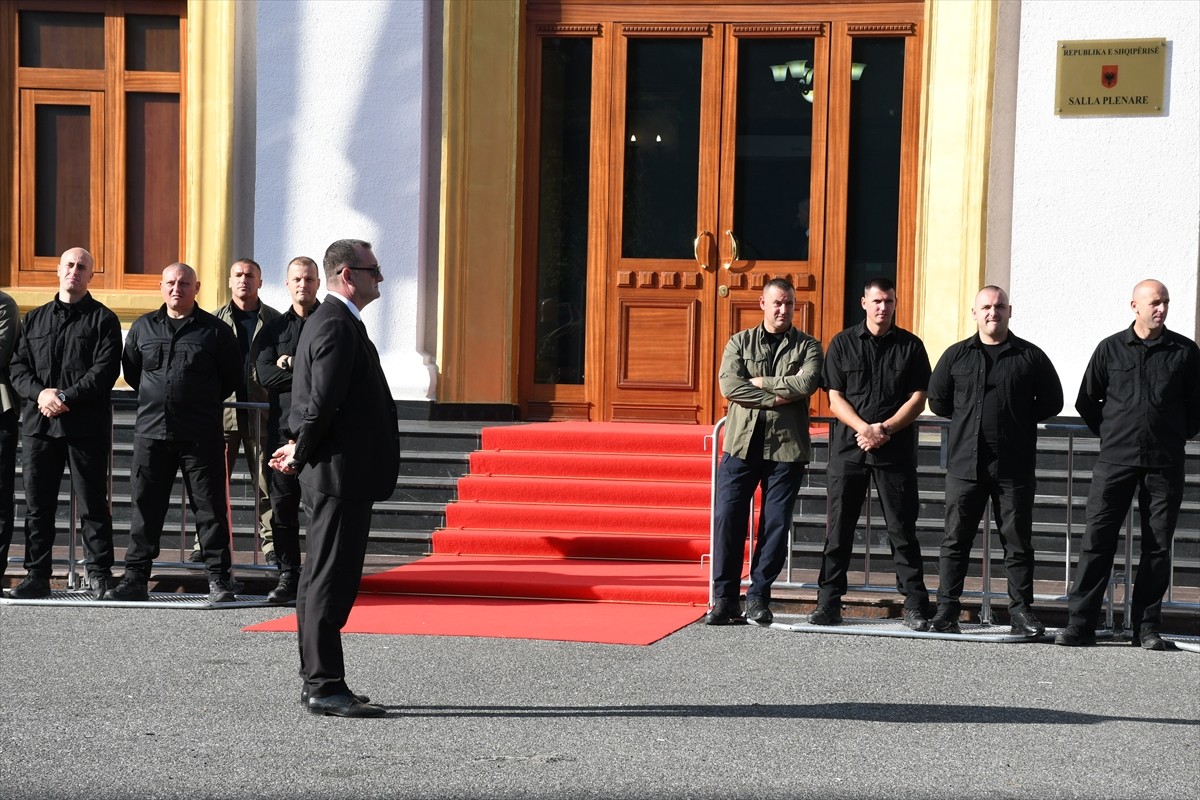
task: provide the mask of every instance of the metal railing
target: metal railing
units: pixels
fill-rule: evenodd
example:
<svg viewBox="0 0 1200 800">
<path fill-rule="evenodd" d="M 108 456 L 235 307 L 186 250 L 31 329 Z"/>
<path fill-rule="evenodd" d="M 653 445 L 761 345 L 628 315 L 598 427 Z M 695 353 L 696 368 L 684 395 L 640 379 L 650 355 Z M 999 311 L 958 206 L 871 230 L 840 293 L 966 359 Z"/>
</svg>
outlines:
<svg viewBox="0 0 1200 800">
<path fill-rule="evenodd" d="M 1074 535 L 1073 511 L 1086 507 L 1086 497 L 1081 505 L 1077 505 L 1074 490 L 1076 475 L 1075 459 L 1077 435 L 1084 433 L 1093 438 L 1083 424 L 1047 423 L 1038 428 L 1067 438 L 1065 532 L 1063 536 L 1063 592 L 1059 594 L 1035 594 L 1034 599 L 1040 602 L 1065 603 L 1072 578 L 1072 539 Z M 1133 536 L 1132 507 L 1126 518 L 1122 560 L 1115 559 L 1106 597 L 1105 623 L 1108 628 L 1114 629 L 1115 588 L 1118 584 L 1124 587 L 1122 602 L 1125 621 L 1131 617 L 1133 572 L 1132 547 Z M 989 499 L 982 516 L 981 591 L 963 591 L 962 596 L 980 598 L 980 618 L 985 625 L 992 622 L 992 602 L 1008 595 L 992 590 L 991 503 Z M 863 582 L 847 587 L 852 591 L 868 593 L 895 593 L 895 584 L 877 584 L 872 579 L 872 495 L 869 487 L 861 516 L 865 530 L 862 548 L 856 547 L 853 555 L 861 558 L 863 563 Z M 706 448 L 711 439 L 712 454 L 710 524 L 710 555 L 714 547 L 717 476 L 722 453 L 721 433 L 727 419 L 723 418 L 715 424 L 711 435 L 705 437 Z M 949 419 L 922 416 L 914 424 L 920 427 L 919 435 L 937 431 L 940 455 L 939 466 L 944 471 L 947 461 Z M 795 524 L 794 519 L 785 563 L 780 579 L 773 585 L 783 588 L 813 590 L 819 588 L 817 583 L 790 580 L 794 574 Z M 1171 547 L 1171 576 L 1162 607 L 1200 612 L 1200 602 L 1177 600 L 1175 594 L 1176 543 L 1179 537 L 1173 537 Z M 757 503 L 752 501 L 748 535 L 750 553 L 754 552 L 754 538 L 756 530 Z M 835 421 L 829 417 L 812 418 L 812 425 L 828 425 Z M 709 572 L 709 605 L 712 606 L 712 566 L 710 557 Z"/>
<path fill-rule="evenodd" d="M 232 559 L 235 548 L 234 523 L 232 503 L 232 477 L 228 468 L 229 460 L 226 456 L 223 466 L 226 470 L 226 514 L 229 526 L 231 562 L 230 573 L 232 577 L 236 568 L 247 570 L 275 570 L 272 566 L 259 564 L 260 546 L 260 524 L 262 512 L 257 480 L 254 470 L 250 471 L 250 488 L 253 499 L 254 516 L 252 524 L 253 547 L 249 564 L 235 565 Z M 53 565 L 66 565 L 68 589 L 82 588 L 83 584 L 80 567 L 84 562 L 78 554 L 79 541 L 77 497 L 71 484 L 69 504 L 69 527 L 66 559 L 53 559 Z M 202 569 L 205 565 L 188 561 L 188 495 L 185 481 L 180 480 L 180 529 L 177 561 L 157 559 L 153 562 L 154 567 Z M 270 406 L 265 402 L 224 402 L 223 409 L 250 411 L 251 436 L 261 445 L 258 469 L 262 469 L 261 448 L 265 446 L 263 435 L 263 419 Z M 108 499 L 110 520 L 113 515 L 113 498 L 117 421 L 114 413 L 111 433 L 113 445 L 110 450 L 108 469 Z M 113 408 L 136 408 L 137 400 L 131 397 L 113 397 L 112 402 Z M 9 556 L 8 564 L 22 564 L 22 558 Z M 14 539 L 18 527 L 14 523 Z M 247 453 L 247 464 L 251 461 Z"/>
</svg>

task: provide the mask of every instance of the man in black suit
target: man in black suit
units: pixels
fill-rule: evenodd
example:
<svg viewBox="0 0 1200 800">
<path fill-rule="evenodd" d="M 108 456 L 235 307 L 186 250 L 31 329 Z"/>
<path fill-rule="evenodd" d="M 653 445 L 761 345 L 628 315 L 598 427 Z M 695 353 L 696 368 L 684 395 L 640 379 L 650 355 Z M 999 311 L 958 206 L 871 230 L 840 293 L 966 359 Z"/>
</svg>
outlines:
<svg viewBox="0 0 1200 800">
<path fill-rule="evenodd" d="M 340 633 L 354 603 L 362 574 L 373 503 L 388 499 L 394 490 L 399 467 L 397 413 L 377 353 L 362 322 L 360 310 L 380 296 L 379 284 L 384 279 L 370 244 L 360 240 L 340 240 L 330 245 L 323 259 L 328 297 L 309 317 L 299 338 L 293 371 L 292 407 L 287 424 L 289 443 L 275 450 L 270 465 L 285 474 L 298 474 L 308 523 L 306 558 L 297 593 L 298 638 L 303 684 L 301 699 L 311 713 L 349 717 L 382 716 L 385 710 L 347 687 Z"/>
</svg>

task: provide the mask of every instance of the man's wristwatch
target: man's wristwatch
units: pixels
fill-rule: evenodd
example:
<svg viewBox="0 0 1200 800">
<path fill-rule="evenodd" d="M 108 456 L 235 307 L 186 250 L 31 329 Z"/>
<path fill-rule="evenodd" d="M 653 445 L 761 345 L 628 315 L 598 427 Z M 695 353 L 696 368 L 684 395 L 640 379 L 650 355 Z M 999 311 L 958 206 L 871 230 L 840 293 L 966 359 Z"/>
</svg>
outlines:
<svg viewBox="0 0 1200 800">
<path fill-rule="evenodd" d="M 60 390 L 57 394 L 57 399 L 61 402 L 66 403 L 67 399 L 66 393 Z"/>
</svg>

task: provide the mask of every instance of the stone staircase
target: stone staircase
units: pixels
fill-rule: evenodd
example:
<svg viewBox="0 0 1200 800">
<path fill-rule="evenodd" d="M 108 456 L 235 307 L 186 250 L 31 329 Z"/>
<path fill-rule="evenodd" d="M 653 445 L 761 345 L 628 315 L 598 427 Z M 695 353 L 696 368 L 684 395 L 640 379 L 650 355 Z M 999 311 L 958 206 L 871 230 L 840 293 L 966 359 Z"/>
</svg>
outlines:
<svg viewBox="0 0 1200 800">
<path fill-rule="evenodd" d="M 1100 443 L 1089 431 L 1075 433 L 1071 454 L 1066 431 L 1050 430 L 1040 434 L 1037 462 L 1038 485 L 1034 511 L 1034 546 L 1037 553 L 1036 580 L 1060 581 L 1064 579 L 1068 497 L 1071 505 L 1070 523 L 1072 563 L 1076 558 L 1086 519 L 1086 498 Z M 922 424 L 920 439 L 918 477 L 920 504 L 918 531 L 928 575 L 936 575 L 938 551 L 944 531 L 944 488 L 945 474 L 941 424 Z M 796 506 L 793 560 L 793 570 L 817 574 L 825 531 L 827 443 L 823 437 L 814 441 L 814 457 Z M 1188 442 L 1185 492 L 1175 537 L 1175 586 L 1200 588 L 1200 442 Z M 880 506 L 871 498 L 871 565 L 875 584 L 891 585 L 892 565 Z M 992 577 L 1003 578 L 1003 549 L 992 524 Z M 982 575 L 982 535 L 976 540 L 969 577 Z M 856 541 L 864 542 L 868 533 L 861 519 Z M 859 555 L 851 565 L 851 571 L 862 571 L 862 559 Z M 1135 540 L 1133 551 L 1135 564 L 1139 553 Z M 1119 549 L 1117 556 L 1119 564 L 1124 556 Z M 1138 529 L 1135 513 L 1134 534 Z"/>
<path fill-rule="evenodd" d="M 468 472 L 470 453 L 480 447 L 483 426 L 509 423 L 400 420 L 401 470 L 392 499 L 376 504 L 368 556 L 374 564 L 400 563 L 429 553 L 432 532 L 444 524 L 446 504 L 457 498 L 457 479 Z M 1068 442 L 1065 434 L 1042 433 L 1038 458 L 1039 487 L 1035 509 L 1035 542 L 1038 580 L 1062 581 L 1064 577 L 1064 545 L 1067 529 Z M 827 446 L 823 436 L 815 438 L 814 455 L 796 506 L 793 554 L 793 581 L 815 581 L 825 532 Z M 934 423 L 922 425 L 919 460 L 920 519 L 917 525 L 929 575 L 936 575 L 938 548 L 942 537 L 944 472 L 941 427 Z M 1176 587 L 1200 589 L 1200 441 L 1188 443 L 1187 485 L 1176 536 Z M 116 413 L 113 480 L 114 534 L 119 558 L 128 542 L 133 409 L 120 405 Z M 1099 442 L 1087 433 L 1075 438 L 1071 482 L 1072 554 L 1076 553 L 1084 526 L 1087 489 Z M 239 459 L 232 477 L 231 505 L 234 519 L 235 550 L 247 561 L 255 548 L 253 497 L 244 460 Z M 871 562 L 875 584 L 891 585 L 891 562 L 879 505 L 872 501 Z M 181 543 L 180 482 L 176 482 L 176 499 L 165 525 L 161 561 L 175 561 Z M 22 552 L 24 508 L 18 462 L 17 519 L 13 554 Z M 60 493 L 60 530 L 65 530 L 69 511 L 69 483 L 64 479 Z M 993 531 L 992 576 L 1003 577 L 1002 548 Z M 969 577 L 981 575 L 981 546 L 977 540 Z M 190 547 L 192 534 L 190 519 L 183 535 L 184 547 Z M 851 563 L 851 571 L 862 571 L 861 554 Z M 860 521 L 859 542 L 866 541 L 867 531 Z M 60 535 L 56 556 L 67 540 Z M 19 565 L 9 569 L 9 575 L 20 574 Z"/>
</svg>

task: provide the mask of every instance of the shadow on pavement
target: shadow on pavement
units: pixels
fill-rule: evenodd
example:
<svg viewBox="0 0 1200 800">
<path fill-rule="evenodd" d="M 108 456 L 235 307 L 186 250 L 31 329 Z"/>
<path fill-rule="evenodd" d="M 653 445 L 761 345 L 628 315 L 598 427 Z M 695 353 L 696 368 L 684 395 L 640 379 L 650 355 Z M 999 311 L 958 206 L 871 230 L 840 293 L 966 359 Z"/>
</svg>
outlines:
<svg viewBox="0 0 1200 800">
<path fill-rule="evenodd" d="M 889 703 L 834 703 L 768 705 L 748 704 L 708 705 L 553 706 L 387 706 L 401 716 L 440 717 L 671 717 L 853 720 L 867 722 L 935 724 L 953 723 L 984 724 L 1055 724 L 1078 725 L 1123 722 L 1200 726 L 1200 720 L 1103 715 L 1029 707 L 984 707 L 972 705 L 932 705 Z"/>
</svg>

